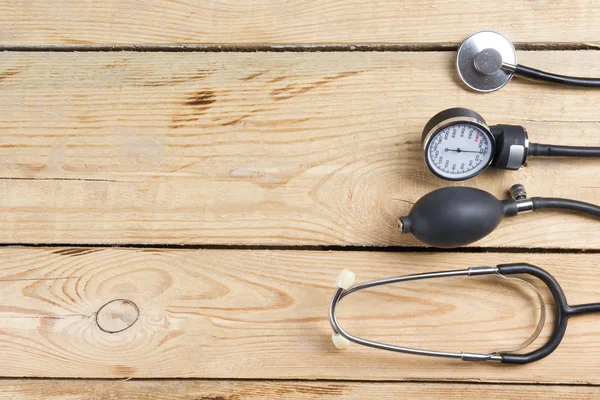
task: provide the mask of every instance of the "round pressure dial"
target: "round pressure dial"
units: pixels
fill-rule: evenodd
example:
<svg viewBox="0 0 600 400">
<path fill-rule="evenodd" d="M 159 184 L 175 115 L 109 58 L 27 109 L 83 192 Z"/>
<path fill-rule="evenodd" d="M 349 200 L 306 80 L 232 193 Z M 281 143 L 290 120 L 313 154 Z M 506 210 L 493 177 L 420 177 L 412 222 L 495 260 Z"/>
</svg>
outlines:
<svg viewBox="0 0 600 400">
<path fill-rule="evenodd" d="M 432 118 L 426 126 L 422 136 L 426 164 L 432 172 L 443 179 L 456 181 L 468 179 L 477 175 L 487 168 L 493 160 L 495 153 L 495 139 L 482 117 L 473 111 L 460 108 L 453 108 L 442 112 Z"/>
</svg>

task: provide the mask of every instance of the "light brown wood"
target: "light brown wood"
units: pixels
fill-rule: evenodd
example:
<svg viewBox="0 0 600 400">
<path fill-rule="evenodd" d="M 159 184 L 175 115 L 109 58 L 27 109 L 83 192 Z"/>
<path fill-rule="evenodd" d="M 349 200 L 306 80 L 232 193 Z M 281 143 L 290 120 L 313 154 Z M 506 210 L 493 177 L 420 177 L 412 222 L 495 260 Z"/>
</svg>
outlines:
<svg viewBox="0 0 600 400">
<path fill-rule="evenodd" d="M 514 0 L 482 3 L 476 0 L 453 1 L 387 0 L 372 2 L 361 0 L 311 0 L 274 3 L 268 0 L 199 1 L 191 0 L 94 0 L 83 2 L 66 2 L 62 0 L 9 0 L 0 3 L 0 42 L 11 44 L 180 44 L 189 43 L 216 44 L 348 43 L 352 44 L 373 43 L 458 43 L 469 34 L 478 30 L 493 29 L 502 31 L 518 42 L 565 43 L 585 43 L 598 44 L 600 39 L 600 4 L 594 0 L 552 1 L 528 1 Z"/>
<path fill-rule="evenodd" d="M 72 248 L 5 248 L 0 254 L 0 376 L 129 378 L 172 377 L 282 379 L 287 378 L 369 380 L 467 380 L 491 382 L 600 383 L 600 332 L 597 315 L 572 318 L 563 343 L 550 357 L 525 367 L 479 363 L 395 354 L 354 345 L 344 352 L 333 348 L 327 314 L 336 276 L 343 267 L 355 271 L 358 282 L 389 276 L 507 262 L 531 262 L 549 270 L 557 278 L 572 304 L 599 301 L 597 271 L 600 255 L 413 253 L 206 250 L 197 251 Z M 534 292 L 523 286 L 507 284 L 498 277 L 440 279 L 386 287 L 349 298 L 340 304 L 338 318 L 348 331 L 377 340 L 411 346 L 454 351 L 491 351 L 514 346 L 529 336 L 538 318 Z M 139 310 L 139 318 L 117 334 L 98 326 L 98 311 L 114 300 L 130 302 Z M 537 346 L 548 336 L 553 318 L 552 314 Z M 123 312 L 113 308 L 117 317 Z"/>
<path fill-rule="evenodd" d="M 454 53 L 0 53 L 0 241 L 8 243 L 97 243 L 347 245 L 420 245 L 413 237 L 398 233 L 397 218 L 409 211 L 412 203 L 430 191 L 449 184 L 429 174 L 422 159 L 420 132 L 429 118 L 446 107 L 461 106 L 477 109 L 490 123 L 520 123 L 528 129 L 532 141 L 566 144 L 598 145 L 600 91 L 572 90 L 532 84 L 516 79 L 500 92 L 480 96 L 460 86 L 453 67 Z M 483 188 L 502 198 L 513 183 L 524 183 L 532 196 L 563 196 L 600 204 L 600 163 L 595 160 L 531 160 L 527 168 L 519 172 L 493 171 L 461 184 Z M 477 246 L 600 248 L 597 221 L 574 214 L 537 213 L 505 221 L 495 233 Z M 523 62 L 561 72 L 591 75 L 598 72 L 600 52 L 521 52 Z"/>
<path fill-rule="evenodd" d="M 597 399 L 600 394 L 599 387 L 524 385 L 504 385 L 429 383 L 351 382 L 255 381 L 210 381 L 200 380 L 158 381 L 146 380 L 142 381 L 70 380 L 2 380 L 0 384 L 0 399 L 21 400 L 75 400 L 79 399 L 166 400 L 227 400 L 250 399 L 336 399 L 361 400 L 366 398 L 389 399 L 407 398 L 460 400 L 467 399 L 495 398 L 507 400 L 537 399 L 552 400 L 588 400 Z"/>
</svg>

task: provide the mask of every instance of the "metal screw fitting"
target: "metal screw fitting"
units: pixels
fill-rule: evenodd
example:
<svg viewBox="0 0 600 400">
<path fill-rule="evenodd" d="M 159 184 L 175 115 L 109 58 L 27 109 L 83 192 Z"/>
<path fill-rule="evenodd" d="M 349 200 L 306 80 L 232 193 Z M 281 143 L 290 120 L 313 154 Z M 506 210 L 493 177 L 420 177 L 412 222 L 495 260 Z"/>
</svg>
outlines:
<svg viewBox="0 0 600 400">
<path fill-rule="evenodd" d="M 521 184 L 516 184 L 511 187 L 509 191 L 510 191 L 511 198 L 514 200 L 522 200 L 527 199 L 527 193 L 524 186 Z"/>
</svg>

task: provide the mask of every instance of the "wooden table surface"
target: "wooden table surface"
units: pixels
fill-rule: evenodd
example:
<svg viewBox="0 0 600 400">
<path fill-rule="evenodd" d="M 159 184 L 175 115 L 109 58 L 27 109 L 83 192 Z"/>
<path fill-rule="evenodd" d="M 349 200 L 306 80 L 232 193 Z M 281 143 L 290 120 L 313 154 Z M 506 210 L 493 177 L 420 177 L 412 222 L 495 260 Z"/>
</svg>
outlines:
<svg viewBox="0 0 600 400">
<path fill-rule="evenodd" d="M 421 158 L 420 131 L 429 118 L 442 109 L 459 106 L 475 109 L 491 123 L 523 124 L 537 143 L 598 145 L 600 91 L 552 87 L 516 79 L 500 91 L 483 95 L 467 90 L 458 79 L 453 65 L 456 47 L 468 34 L 481 29 L 501 31 L 515 42 L 521 63 L 566 74 L 600 76 L 600 2 L 593 0 L 555 1 L 508 0 L 484 5 L 479 1 L 364 0 L 230 1 L 208 0 L 8 0 L 0 3 L 0 232 L 0 399 L 214 399 L 411 398 L 594 399 L 600 397 L 600 319 L 595 315 L 572 319 L 562 345 L 550 357 L 526 366 L 468 363 L 388 353 L 354 345 L 342 352 L 332 347 L 327 312 L 339 270 L 352 268 L 359 282 L 396 275 L 511 262 L 531 262 L 548 270 L 560 281 L 571 304 L 600 301 L 600 237 L 595 219 L 567 213 L 539 213 L 504 222 L 491 236 L 460 251 L 433 250 L 398 232 L 397 222 L 423 194 L 450 184 L 429 174 Z M 532 295 L 488 279 L 470 280 L 462 278 L 387 287 L 343 302 L 339 312 L 349 330 L 361 336 L 411 346 L 459 351 L 488 351 L 524 341 L 537 322 Z M 521 172 L 491 171 L 459 185 L 486 189 L 501 199 L 513 183 L 524 183 L 530 195 L 564 197 L 600 204 L 600 163 L 593 160 L 531 160 Z M 547 338 L 554 318 L 553 313 L 535 346 Z"/>
</svg>

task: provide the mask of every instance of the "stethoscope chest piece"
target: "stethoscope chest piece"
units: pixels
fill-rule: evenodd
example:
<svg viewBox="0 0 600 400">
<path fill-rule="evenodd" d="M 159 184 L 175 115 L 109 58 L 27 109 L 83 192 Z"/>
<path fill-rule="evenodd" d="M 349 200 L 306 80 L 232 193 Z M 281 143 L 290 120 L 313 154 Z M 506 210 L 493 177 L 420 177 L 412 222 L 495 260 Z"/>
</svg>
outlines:
<svg viewBox="0 0 600 400">
<path fill-rule="evenodd" d="M 510 41 L 505 37 L 497 32 L 489 31 L 483 31 L 472 34 L 464 40 L 458 51 L 456 64 L 459 75 L 462 80 L 466 85 L 475 90 L 481 92 L 490 92 L 500 89 L 508 83 L 514 74 L 514 69 L 517 64 L 516 50 Z"/>
</svg>

